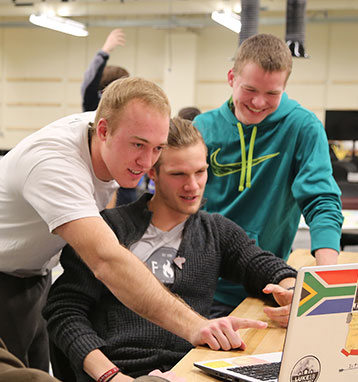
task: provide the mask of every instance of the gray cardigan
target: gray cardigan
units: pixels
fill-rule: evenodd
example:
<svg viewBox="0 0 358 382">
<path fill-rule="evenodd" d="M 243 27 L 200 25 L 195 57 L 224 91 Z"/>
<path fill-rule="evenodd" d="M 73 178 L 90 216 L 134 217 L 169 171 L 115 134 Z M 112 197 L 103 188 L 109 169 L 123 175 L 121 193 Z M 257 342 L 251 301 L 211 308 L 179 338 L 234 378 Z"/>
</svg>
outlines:
<svg viewBox="0 0 358 382">
<path fill-rule="evenodd" d="M 156 368 L 167 370 L 174 366 L 192 346 L 190 343 L 140 317 L 120 303 L 102 283 L 98 281 L 69 245 L 62 251 L 61 260 L 64 272 L 52 286 L 44 313 L 52 341 L 68 356 L 77 375 L 77 381 L 90 381 L 89 377 L 82 370 L 83 359 L 91 351 L 99 347 L 125 373 L 134 377 L 145 374 Z M 175 266 L 175 280 L 169 289 L 187 302 L 194 310 L 207 317 L 212 303 L 218 277 L 220 276 L 229 280 L 243 283 L 249 293 L 254 296 L 265 298 L 262 290 L 267 283 L 279 283 L 283 278 L 296 276 L 296 271 L 274 255 L 257 247 L 241 228 L 223 216 L 200 211 L 187 220 L 184 227 L 183 236 L 177 255 L 186 259 L 181 270 Z M 102 215 L 123 245 L 127 247 L 141 238 L 151 221 L 151 213 L 147 208 L 147 202 L 152 195 L 146 193 L 137 202 L 110 210 L 105 210 Z"/>
</svg>

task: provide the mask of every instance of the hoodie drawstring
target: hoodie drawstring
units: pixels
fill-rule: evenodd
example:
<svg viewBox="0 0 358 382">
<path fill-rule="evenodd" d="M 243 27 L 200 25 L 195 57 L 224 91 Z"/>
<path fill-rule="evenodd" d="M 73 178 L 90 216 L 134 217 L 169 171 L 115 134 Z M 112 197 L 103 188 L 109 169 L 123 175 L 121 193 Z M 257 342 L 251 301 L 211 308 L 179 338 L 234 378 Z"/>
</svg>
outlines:
<svg viewBox="0 0 358 382">
<path fill-rule="evenodd" d="M 237 125 L 240 137 L 242 163 L 240 179 L 239 190 L 241 193 L 244 189 L 244 185 L 245 177 L 246 175 L 246 188 L 251 188 L 251 174 L 252 168 L 253 152 L 254 146 L 257 130 L 257 126 L 254 126 L 251 136 L 250 141 L 248 156 L 248 160 L 246 162 L 246 152 L 244 134 L 242 126 L 240 122 L 238 122 Z"/>
</svg>

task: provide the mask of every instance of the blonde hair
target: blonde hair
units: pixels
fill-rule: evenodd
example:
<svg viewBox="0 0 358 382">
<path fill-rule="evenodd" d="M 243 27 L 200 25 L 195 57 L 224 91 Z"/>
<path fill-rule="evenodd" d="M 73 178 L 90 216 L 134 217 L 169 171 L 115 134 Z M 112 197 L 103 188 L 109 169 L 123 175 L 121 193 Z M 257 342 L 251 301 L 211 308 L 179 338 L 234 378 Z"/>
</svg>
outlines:
<svg viewBox="0 0 358 382">
<path fill-rule="evenodd" d="M 158 111 L 164 115 L 170 116 L 171 110 L 169 101 L 163 90 L 157 85 L 150 81 L 136 77 L 130 77 L 126 78 L 122 78 L 114 81 L 106 87 L 103 93 L 95 117 L 94 126 L 95 128 L 102 117 L 108 121 L 110 133 L 113 133 L 112 129 L 113 124 L 112 122 L 118 117 L 125 106 L 134 99 L 139 100 L 148 106 Z"/>
<path fill-rule="evenodd" d="M 263 70 L 268 72 L 287 71 L 287 80 L 292 70 L 292 55 L 287 45 L 279 38 L 270 34 L 257 34 L 247 39 L 241 44 L 236 53 L 233 71 L 235 75 L 240 74 L 243 68 L 248 62 L 252 62 L 260 66 Z"/>
<path fill-rule="evenodd" d="M 195 145 L 200 142 L 204 145 L 205 149 L 207 150 L 206 145 L 202 136 L 198 129 L 194 127 L 191 120 L 187 120 L 179 117 L 175 117 L 170 120 L 169 132 L 168 137 L 168 142 L 164 150 L 170 148 L 179 149 Z M 161 160 L 160 156 L 154 167 L 158 174 Z"/>
</svg>

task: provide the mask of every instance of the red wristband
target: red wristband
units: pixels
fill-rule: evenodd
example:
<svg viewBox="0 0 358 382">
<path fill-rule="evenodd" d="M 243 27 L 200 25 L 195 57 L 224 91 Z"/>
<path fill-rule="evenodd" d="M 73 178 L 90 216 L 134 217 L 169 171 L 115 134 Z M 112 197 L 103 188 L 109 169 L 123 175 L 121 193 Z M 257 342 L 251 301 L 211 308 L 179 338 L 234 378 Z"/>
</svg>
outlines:
<svg viewBox="0 0 358 382">
<path fill-rule="evenodd" d="M 103 375 L 98 378 L 97 382 L 105 382 L 110 379 L 110 378 L 115 376 L 115 375 L 119 373 L 119 371 L 120 371 L 118 367 L 113 367 L 113 368 L 104 373 Z"/>
</svg>

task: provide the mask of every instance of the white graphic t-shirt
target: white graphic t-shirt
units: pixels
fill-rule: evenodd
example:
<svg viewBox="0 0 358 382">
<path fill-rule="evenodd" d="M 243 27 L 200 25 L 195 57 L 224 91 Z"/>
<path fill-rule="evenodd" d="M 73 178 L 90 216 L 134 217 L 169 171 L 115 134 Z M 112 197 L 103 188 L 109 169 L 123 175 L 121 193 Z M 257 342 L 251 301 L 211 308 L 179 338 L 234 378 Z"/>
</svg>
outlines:
<svg viewBox="0 0 358 382">
<path fill-rule="evenodd" d="M 134 253 L 139 259 L 143 261 L 158 279 L 165 284 L 170 285 L 174 283 L 174 270 L 173 261 L 175 258 L 182 239 L 182 234 L 185 222 L 179 224 L 169 231 L 162 231 L 153 225 L 149 225 L 146 231 L 140 240 L 130 246 L 130 251 Z"/>
</svg>

